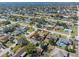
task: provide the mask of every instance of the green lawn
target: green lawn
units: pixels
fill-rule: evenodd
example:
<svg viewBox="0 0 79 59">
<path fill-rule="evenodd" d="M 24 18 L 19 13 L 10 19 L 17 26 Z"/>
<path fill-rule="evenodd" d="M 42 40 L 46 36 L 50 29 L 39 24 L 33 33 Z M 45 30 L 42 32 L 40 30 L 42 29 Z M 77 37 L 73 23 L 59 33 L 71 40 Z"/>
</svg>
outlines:
<svg viewBox="0 0 79 59">
<path fill-rule="evenodd" d="M 28 31 L 29 32 L 33 32 L 34 31 L 31 27 Z"/>
</svg>

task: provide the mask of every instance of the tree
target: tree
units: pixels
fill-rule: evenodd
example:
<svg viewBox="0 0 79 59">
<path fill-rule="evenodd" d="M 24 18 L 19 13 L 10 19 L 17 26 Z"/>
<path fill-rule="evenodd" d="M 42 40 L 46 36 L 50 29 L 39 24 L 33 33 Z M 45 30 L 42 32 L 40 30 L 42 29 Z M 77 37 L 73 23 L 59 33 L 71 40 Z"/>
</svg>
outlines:
<svg viewBox="0 0 79 59">
<path fill-rule="evenodd" d="M 37 27 L 40 28 L 43 26 L 40 24 L 36 24 Z"/>
<path fill-rule="evenodd" d="M 36 46 L 31 43 L 29 43 L 25 48 L 25 49 L 27 53 L 28 54 L 32 54 L 36 52 Z"/>
<path fill-rule="evenodd" d="M 15 26 L 11 25 L 9 27 L 5 26 L 3 29 L 3 31 L 4 33 L 13 32 L 15 28 Z"/>
<path fill-rule="evenodd" d="M 43 41 L 42 43 L 41 41 L 41 48 L 44 50 L 42 51 L 47 51 L 48 49 L 48 47 L 49 43 Z"/>
<path fill-rule="evenodd" d="M 70 46 L 66 46 L 65 49 L 66 51 L 74 53 L 76 52 L 74 48 L 72 49 L 68 47 Z"/>
<path fill-rule="evenodd" d="M 17 23 L 16 22 L 15 27 L 19 27 L 20 25 L 21 24 Z"/>
<path fill-rule="evenodd" d="M 39 43 L 36 43 L 36 46 L 39 46 Z"/>
<path fill-rule="evenodd" d="M 55 44 L 54 40 L 49 40 L 49 44 L 54 45 L 55 45 Z"/>
<path fill-rule="evenodd" d="M 23 35 L 19 35 L 18 39 L 16 40 L 18 40 L 17 45 L 21 45 L 20 44 L 23 46 L 28 44 L 29 42 L 25 36 Z"/>
<path fill-rule="evenodd" d="M 3 24 L 8 25 L 6 24 L 11 24 L 11 22 L 9 21 L 4 21 Z"/>
<path fill-rule="evenodd" d="M 60 39 L 58 38 L 56 39 L 52 38 L 49 40 L 49 44 L 54 45 L 56 45 L 56 42 Z"/>
</svg>

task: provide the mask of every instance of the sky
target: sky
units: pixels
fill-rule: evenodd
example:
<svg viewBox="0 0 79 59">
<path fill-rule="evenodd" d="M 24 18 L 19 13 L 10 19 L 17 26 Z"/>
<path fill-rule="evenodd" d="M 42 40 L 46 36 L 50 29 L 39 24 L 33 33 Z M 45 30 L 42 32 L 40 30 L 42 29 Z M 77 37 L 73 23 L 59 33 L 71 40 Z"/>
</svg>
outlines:
<svg viewBox="0 0 79 59">
<path fill-rule="evenodd" d="M 79 5 L 79 2 L 0 2 L 0 6 L 3 6 L 1 7 L 6 6 L 10 6 L 8 7 L 12 6 L 10 7 L 15 6 L 68 6 L 73 5 L 71 6 Z"/>
</svg>

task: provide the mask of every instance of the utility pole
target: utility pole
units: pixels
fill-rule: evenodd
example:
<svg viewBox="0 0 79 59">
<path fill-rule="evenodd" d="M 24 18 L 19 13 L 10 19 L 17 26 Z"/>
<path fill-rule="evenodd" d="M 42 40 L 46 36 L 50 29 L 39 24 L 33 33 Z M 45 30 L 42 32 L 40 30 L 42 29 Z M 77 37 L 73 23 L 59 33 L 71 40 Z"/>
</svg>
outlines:
<svg viewBox="0 0 79 59">
<path fill-rule="evenodd" d="M 79 55 L 79 6 L 77 4 L 77 18 L 78 16 L 77 26 L 78 30 L 77 28 L 78 32 L 78 34 L 76 38 L 76 39 L 78 43 L 77 51 L 78 57 Z"/>
</svg>

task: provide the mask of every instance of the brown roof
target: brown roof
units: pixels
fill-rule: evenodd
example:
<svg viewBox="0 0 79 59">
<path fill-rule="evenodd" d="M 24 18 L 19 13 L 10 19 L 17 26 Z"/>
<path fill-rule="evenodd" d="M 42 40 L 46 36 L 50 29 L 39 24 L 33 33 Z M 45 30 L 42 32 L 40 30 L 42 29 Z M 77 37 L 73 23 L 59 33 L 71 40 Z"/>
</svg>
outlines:
<svg viewBox="0 0 79 59">
<path fill-rule="evenodd" d="M 0 41 L 4 42 L 8 40 L 9 36 L 7 35 L 0 35 Z"/>
<path fill-rule="evenodd" d="M 15 54 L 14 57 L 20 57 L 25 51 L 25 47 L 20 48 Z"/>
</svg>

